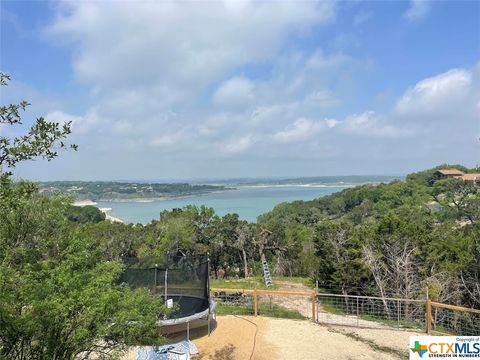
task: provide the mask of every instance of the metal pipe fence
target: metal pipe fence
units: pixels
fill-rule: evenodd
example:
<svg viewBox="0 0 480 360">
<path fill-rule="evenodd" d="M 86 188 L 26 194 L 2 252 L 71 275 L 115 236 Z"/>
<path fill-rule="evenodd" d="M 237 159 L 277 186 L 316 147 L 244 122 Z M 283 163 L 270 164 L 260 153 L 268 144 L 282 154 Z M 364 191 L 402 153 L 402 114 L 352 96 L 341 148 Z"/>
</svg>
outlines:
<svg viewBox="0 0 480 360">
<path fill-rule="evenodd" d="M 318 303 L 317 310 L 317 321 L 322 324 L 374 328 L 417 329 L 425 329 L 426 307 L 425 301 L 421 300 L 404 299 L 396 298 L 386 298 L 363 296 L 331 294 L 317 293 L 317 299 Z"/>
<path fill-rule="evenodd" d="M 431 312 L 429 331 L 433 334 L 446 335 L 456 335 L 471 336 L 480 335 L 480 310 L 461 307 L 439 303 L 434 302 L 430 302 Z"/>
<path fill-rule="evenodd" d="M 236 289 L 212 289 L 211 296 L 217 303 L 217 314 L 221 315 L 223 314 L 263 316 L 297 319 L 315 319 L 315 308 L 316 304 L 314 292 L 294 292 L 284 291 L 254 290 L 248 289 L 244 290 Z"/>
<path fill-rule="evenodd" d="M 296 292 L 269 290 L 243 289 L 211 289 L 211 298 L 217 302 L 217 315 L 224 315 L 228 314 L 239 315 L 266 316 L 295 319 L 310 319 L 320 324 L 336 326 L 348 326 L 366 328 L 419 331 L 435 334 L 464 335 L 480 335 L 480 310 L 438 303 L 427 300 L 377 297 L 371 296 L 347 295 L 310 292 Z"/>
<path fill-rule="evenodd" d="M 438 303 L 427 300 L 392 298 L 369 296 L 333 294 L 309 292 L 296 292 L 269 290 L 235 289 L 212 289 L 211 296 L 217 303 L 217 314 L 222 315 L 230 314 L 237 315 L 269 316 L 294 319 L 310 319 L 320 324 L 329 325 L 384 329 L 410 330 L 423 331 L 434 334 L 457 335 L 480 335 L 480 310 Z"/>
</svg>

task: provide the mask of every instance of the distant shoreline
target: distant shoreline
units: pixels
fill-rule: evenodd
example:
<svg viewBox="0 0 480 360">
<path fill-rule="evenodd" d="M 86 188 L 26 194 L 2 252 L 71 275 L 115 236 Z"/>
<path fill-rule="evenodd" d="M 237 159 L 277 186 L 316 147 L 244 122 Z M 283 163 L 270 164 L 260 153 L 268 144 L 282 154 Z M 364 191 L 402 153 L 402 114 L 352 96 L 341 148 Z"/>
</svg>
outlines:
<svg viewBox="0 0 480 360">
<path fill-rule="evenodd" d="M 74 201 L 73 206 L 77 206 L 81 207 L 86 206 L 96 206 L 97 204 L 97 202 L 90 200 L 86 199 L 88 200 L 82 200 Z"/>
<path fill-rule="evenodd" d="M 66 181 L 57 181 L 55 182 L 49 182 L 39 183 L 39 193 L 49 196 L 49 195 L 64 194 L 74 198 L 78 206 L 95 205 L 96 202 L 148 202 L 172 200 L 190 197 L 206 195 L 218 191 L 227 191 L 232 189 L 223 185 L 189 184 L 185 183 L 171 184 L 128 183 L 106 182 Z"/>
<path fill-rule="evenodd" d="M 175 200 L 195 197 L 206 196 L 211 194 L 227 192 L 228 191 L 239 190 L 235 188 L 228 188 L 226 189 L 207 192 L 197 193 L 185 195 L 179 195 L 156 197 L 127 198 L 102 198 L 93 200 L 89 199 L 79 200 L 75 201 L 74 205 L 77 206 L 93 205 L 94 206 L 99 202 L 117 202 L 124 203 L 122 202 L 134 203 L 147 203 L 165 201 Z"/>
</svg>

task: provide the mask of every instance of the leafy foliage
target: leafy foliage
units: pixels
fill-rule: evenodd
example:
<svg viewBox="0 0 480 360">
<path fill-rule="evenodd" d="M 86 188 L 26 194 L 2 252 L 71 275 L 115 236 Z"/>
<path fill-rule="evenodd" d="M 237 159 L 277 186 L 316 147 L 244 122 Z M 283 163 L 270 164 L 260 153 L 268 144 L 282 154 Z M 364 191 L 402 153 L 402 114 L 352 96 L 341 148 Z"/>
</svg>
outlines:
<svg viewBox="0 0 480 360">
<path fill-rule="evenodd" d="M 105 214 L 97 208 L 90 205 L 81 207 L 79 206 L 71 206 L 67 207 L 66 213 L 67 219 L 73 222 L 82 223 L 97 223 L 106 219 Z"/>
<path fill-rule="evenodd" d="M 13 183 L 10 177 L 12 169 L 20 162 L 40 157 L 50 160 L 57 156 L 56 148 L 68 148 L 63 139 L 70 133 L 70 122 L 62 125 L 38 118 L 26 135 L 11 139 L 4 136 L 0 138 L 0 358 L 17 359 L 87 359 L 93 354 L 98 359 L 110 358 L 125 345 L 146 343 L 153 344 L 161 342 L 156 323 L 158 317 L 166 313 L 165 305 L 145 291 L 133 291 L 119 284 L 118 278 L 123 269 L 122 263 L 107 258 L 101 237 L 92 237 L 80 224 L 104 220 L 96 208 L 73 208 L 68 198 L 58 196 L 51 198 L 39 195 L 37 186 L 29 182 Z M 29 105 L 24 101 L 17 105 L 0 106 L 0 125 L 21 125 L 20 113 Z M 0 86 L 6 86 L 9 78 L 6 74 L 0 74 Z"/>
<path fill-rule="evenodd" d="M 161 340 L 157 333 L 156 320 L 165 310 L 162 302 L 143 291 L 134 291 L 117 284 L 117 279 L 124 267 L 119 261 L 105 261 L 98 239 L 88 236 L 70 223 L 63 214 L 69 205 L 64 199 L 50 199 L 36 194 L 35 189 L 30 183 L 10 184 L 4 182 L 1 187 L 0 240 L 0 303 L 0 354 L 6 358 L 19 359 L 69 359 L 86 358 L 92 351 L 99 356 L 107 356 L 128 343 L 155 343 Z"/>
</svg>

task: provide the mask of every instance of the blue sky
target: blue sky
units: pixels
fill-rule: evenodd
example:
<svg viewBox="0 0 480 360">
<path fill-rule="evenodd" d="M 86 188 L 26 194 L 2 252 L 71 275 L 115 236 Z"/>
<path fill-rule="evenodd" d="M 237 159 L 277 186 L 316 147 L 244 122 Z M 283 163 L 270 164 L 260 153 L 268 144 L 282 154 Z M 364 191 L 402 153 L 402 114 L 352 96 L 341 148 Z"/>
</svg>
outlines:
<svg viewBox="0 0 480 360">
<path fill-rule="evenodd" d="M 12 76 L 11 84 L 2 90 L 2 103 L 26 99 L 33 103 L 25 115 L 27 125 L 38 115 L 56 121 L 73 121 L 73 140 L 81 147 L 77 153 L 67 153 L 51 163 L 36 161 L 20 166 L 17 176 L 35 179 L 152 179 L 275 176 L 305 176 L 351 174 L 399 174 L 447 162 L 473 166 L 480 163 L 480 61 L 480 3 L 475 1 L 416 1 L 264 2 L 245 1 L 205 2 L 101 1 L 1 1 L 1 69 Z M 0 132 L 10 136 L 23 130 L 0 128 Z"/>
</svg>

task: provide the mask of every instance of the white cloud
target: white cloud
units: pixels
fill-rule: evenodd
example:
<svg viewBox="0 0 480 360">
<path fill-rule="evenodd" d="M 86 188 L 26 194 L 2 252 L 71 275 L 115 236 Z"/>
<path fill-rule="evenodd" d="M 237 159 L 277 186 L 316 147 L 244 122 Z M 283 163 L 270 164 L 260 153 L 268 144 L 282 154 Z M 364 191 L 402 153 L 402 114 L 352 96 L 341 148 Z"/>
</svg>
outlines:
<svg viewBox="0 0 480 360">
<path fill-rule="evenodd" d="M 254 139 L 252 135 L 248 135 L 238 138 L 234 138 L 222 143 L 221 145 L 221 149 L 226 152 L 230 154 L 235 154 L 243 152 L 251 148 L 254 143 Z"/>
<path fill-rule="evenodd" d="M 120 134 L 127 134 L 133 130 L 134 126 L 130 121 L 126 120 L 120 120 L 116 122 L 115 122 L 112 128 L 113 131 Z"/>
<path fill-rule="evenodd" d="M 419 113 L 440 112 L 444 111 L 446 107 L 451 107 L 463 101 L 468 93 L 472 82 L 472 76 L 469 71 L 462 69 L 453 69 L 444 73 L 423 80 L 419 82 L 414 86 L 407 89 L 407 90 L 397 103 L 396 108 L 398 112 L 402 113 L 421 112 Z"/>
<path fill-rule="evenodd" d="M 348 132 L 358 135 L 383 138 L 402 138 L 411 136 L 415 134 L 414 130 L 405 126 L 401 127 L 397 125 L 392 124 L 378 116 L 374 111 L 368 111 L 361 114 L 356 114 L 348 116 L 341 124 L 342 128 Z"/>
<path fill-rule="evenodd" d="M 248 79 L 243 76 L 236 76 L 220 84 L 213 97 L 214 102 L 221 105 L 233 106 L 249 104 L 254 98 L 254 83 Z"/>
<path fill-rule="evenodd" d="M 356 114 L 348 116 L 345 121 L 346 124 L 353 129 L 357 129 L 366 127 L 367 125 L 371 123 L 375 115 L 375 111 L 368 111 L 358 115 Z"/>
<path fill-rule="evenodd" d="M 167 134 L 163 134 L 154 138 L 151 142 L 150 145 L 154 147 L 159 147 L 166 148 L 171 147 L 177 145 L 179 145 L 180 142 L 186 138 L 186 133 L 182 131 L 178 131 L 173 133 Z"/>
<path fill-rule="evenodd" d="M 302 118 L 295 120 L 293 124 L 288 126 L 283 130 L 274 134 L 272 138 L 274 142 L 282 143 L 286 143 L 304 141 L 308 140 L 316 136 L 321 130 L 325 128 L 326 124 L 322 122 L 306 118 Z M 330 120 L 329 125 L 333 124 Z"/>
<path fill-rule="evenodd" d="M 409 9 L 404 14 L 407 19 L 411 21 L 415 21 L 420 19 L 424 17 L 429 11 L 431 6 L 431 1 L 429 0 L 411 0 Z"/>
<path fill-rule="evenodd" d="M 374 59 L 353 58 L 347 49 L 351 49 L 358 34 L 344 34 L 342 50 L 330 52 L 313 46 L 312 34 L 322 40 L 321 26 L 335 17 L 335 5 L 329 2 L 255 2 L 251 1 L 185 2 L 148 2 L 61 1 L 56 21 L 49 29 L 50 38 L 65 42 L 71 47 L 74 77 L 89 89 L 89 105 L 82 116 L 71 116 L 56 104 L 45 111 L 56 109 L 51 115 L 59 121 L 74 119 L 74 136 L 81 138 L 79 156 L 84 156 L 88 165 L 94 157 L 107 178 L 113 166 L 109 156 L 122 157 L 126 172 L 154 161 L 173 174 L 198 170 L 220 176 L 223 168 L 236 169 L 235 176 L 251 164 L 260 168 L 277 162 L 282 169 L 286 158 L 298 164 L 304 159 L 320 159 L 340 164 L 352 159 L 370 159 L 369 155 L 388 158 L 391 144 L 395 144 L 398 156 L 423 153 L 427 159 L 437 159 L 460 148 L 451 145 L 449 151 L 429 153 L 429 144 L 437 141 L 445 147 L 478 131 L 479 76 L 470 69 L 457 69 L 413 83 L 395 102 L 393 94 L 398 90 L 393 83 L 392 98 L 381 102 L 382 110 L 376 109 L 369 97 L 373 87 L 364 82 L 375 78 Z M 419 18 L 427 12 L 429 4 L 413 2 L 410 18 Z M 358 25 L 367 21 L 372 14 L 359 12 L 351 21 Z M 189 168 L 177 164 L 178 158 L 191 160 Z M 155 170 L 148 170 L 152 177 L 168 175 Z M 335 47 L 335 33 L 327 46 Z"/>
<path fill-rule="evenodd" d="M 307 95 L 306 101 L 314 104 L 324 108 L 328 108 L 337 106 L 340 104 L 340 100 L 334 95 L 332 91 L 323 89 L 325 90 L 321 90 L 315 91 Z"/>
<path fill-rule="evenodd" d="M 64 112 L 60 110 L 55 110 L 48 112 L 45 116 L 46 121 L 57 122 L 63 124 L 70 121 L 71 123 L 72 132 L 76 135 L 81 135 L 85 134 L 94 126 L 99 122 L 98 115 L 94 112 L 88 112 L 85 116 L 81 116 L 69 114 Z"/>
<path fill-rule="evenodd" d="M 316 52 L 309 57 L 306 64 L 308 68 L 315 69 L 322 69 L 338 67 L 346 64 L 353 61 L 350 57 L 342 53 L 338 53 L 330 56 L 328 56 L 318 49 Z"/>
<path fill-rule="evenodd" d="M 90 89 L 92 104 L 88 112 L 102 120 L 88 126 L 88 132 L 102 134 L 102 141 L 117 144 L 133 139 L 138 146 L 134 153 L 143 154 L 145 146 L 153 153 L 160 153 L 165 149 L 176 149 L 178 153 L 189 153 L 193 147 L 199 156 L 217 156 L 219 147 L 230 154 L 242 152 L 256 144 L 257 135 L 249 135 L 255 127 L 257 132 L 266 131 L 274 122 L 278 126 L 291 120 L 294 111 L 276 112 L 263 118 L 253 115 L 256 108 L 284 108 L 283 103 L 297 102 L 279 94 L 280 89 L 291 84 L 296 69 L 277 67 L 283 57 L 289 57 L 289 52 L 284 53 L 284 46 L 292 36 L 306 36 L 312 27 L 329 23 L 335 16 L 335 5 L 333 1 L 306 2 L 297 3 L 287 2 L 217 1 L 205 3 L 185 2 L 144 2 L 60 1 L 56 20 L 47 30 L 48 37 L 73 48 L 73 69 L 75 78 Z M 260 81 L 248 78 L 237 71 L 243 66 L 270 63 L 275 67 L 271 78 Z M 303 99 L 315 81 L 311 75 L 294 96 Z M 341 69 L 329 55 L 322 54 L 323 68 L 309 71 L 330 71 L 331 65 Z M 317 102 L 324 105 L 335 100 L 333 94 L 324 93 Z M 306 69 L 307 54 L 300 54 L 301 68 Z M 88 138 L 92 144 L 99 138 Z M 225 141 L 235 133 L 235 139 Z"/>
<path fill-rule="evenodd" d="M 82 117 L 69 114 L 59 110 L 54 110 L 49 112 L 48 112 L 45 117 L 48 121 L 57 122 L 63 125 L 64 124 L 68 122 L 72 122 L 72 127 L 81 123 L 83 119 Z"/>
<path fill-rule="evenodd" d="M 328 118 L 324 120 L 327 127 L 329 128 L 333 128 L 337 126 L 337 125 L 341 122 L 335 119 L 328 119 Z"/>
<path fill-rule="evenodd" d="M 48 31 L 50 35 L 71 43 L 77 49 L 73 64 L 76 77 L 98 91 L 135 86 L 144 87 L 167 85 L 170 89 L 187 87 L 193 90 L 204 87 L 217 80 L 230 71 L 246 63 L 264 61 L 277 54 L 290 32 L 300 32 L 312 26 L 328 22 L 334 17 L 334 6 L 332 2 L 260 2 L 247 1 L 234 5 L 231 1 L 199 2 L 146 2 L 62 1 L 57 19 Z"/>
<path fill-rule="evenodd" d="M 285 118 L 289 119 L 294 116 L 298 110 L 299 102 L 293 102 L 291 103 L 277 103 L 272 105 L 260 106 L 253 109 L 250 115 L 250 124 L 254 126 L 272 126 L 272 124 L 278 123 L 279 119 Z"/>
<path fill-rule="evenodd" d="M 207 141 L 208 145 L 212 138 L 221 138 L 226 136 L 224 135 L 232 132 L 243 123 L 247 117 L 245 114 L 233 112 L 229 112 L 225 111 L 225 112 L 214 113 L 208 116 L 205 120 L 200 122 L 195 128 L 192 132 L 198 133 L 201 137 L 208 138 L 208 140 L 203 139 L 203 141 Z"/>
</svg>

